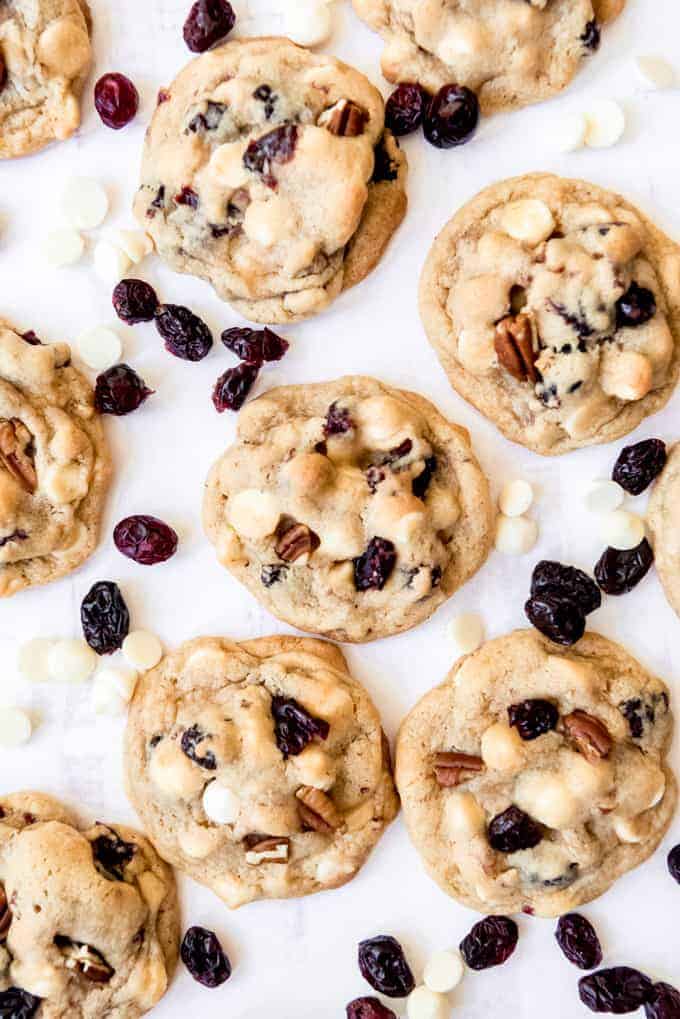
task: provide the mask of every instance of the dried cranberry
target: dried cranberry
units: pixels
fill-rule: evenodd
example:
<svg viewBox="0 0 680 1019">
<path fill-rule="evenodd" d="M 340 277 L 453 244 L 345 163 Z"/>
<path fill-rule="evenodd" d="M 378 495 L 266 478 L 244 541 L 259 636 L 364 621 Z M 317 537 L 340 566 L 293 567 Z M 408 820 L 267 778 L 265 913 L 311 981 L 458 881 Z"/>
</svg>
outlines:
<svg viewBox="0 0 680 1019">
<path fill-rule="evenodd" d="M 264 362 L 278 361 L 285 355 L 289 348 L 289 343 L 267 327 L 261 330 L 257 330 L 246 327 L 241 328 L 237 327 L 225 330 L 221 336 L 222 343 L 242 360 L 252 364 L 260 365 Z"/>
<path fill-rule="evenodd" d="M 358 950 L 358 963 L 362 976 L 375 990 L 389 997 L 405 997 L 416 987 L 413 975 L 400 944 L 394 937 L 387 935 L 380 935 L 360 942 Z"/>
<path fill-rule="evenodd" d="M 267 588 L 280 581 L 287 574 L 288 567 L 276 564 L 262 565 L 260 576 L 261 582 Z"/>
<path fill-rule="evenodd" d="M 549 595 L 542 595 L 528 599 L 525 605 L 525 614 L 534 627 L 555 643 L 565 646 L 569 646 L 575 643 L 582 637 L 585 630 L 585 618 L 576 603 L 559 600 Z"/>
<path fill-rule="evenodd" d="M 481 970 L 503 964 L 514 952 L 518 939 L 518 929 L 516 923 L 508 917 L 492 915 L 485 918 L 474 925 L 469 933 L 460 944 L 460 950 L 467 965 L 474 970 Z"/>
<path fill-rule="evenodd" d="M 489 843 L 494 850 L 504 853 L 511 853 L 532 848 L 539 844 L 543 838 L 543 831 L 540 825 L 516 806 L 512 805 L 503 812 L 495 816 L 489 824 L 487 834 Z"/>
<path fill-rule="evenodd" d="M 5 61 L 1 53 L 0 55 L 0 92 L 4 88 L 7 83 L 8 77 L 7 69 Z"/>
<path fill-rule="evenodd" d="M 595 19 L 588 21 L 580 38 L 586 48 L 592 51 L 596 51 L 599 47 L 601 39 L 601 30 Z"/>
<path fill-rule="evenodd" d="M 211 332 L 205 323 L 189 309 L 181 305 L 166 304 L 159 306 L 155 318 L 156 328 L 165 342 L 166 349 L 175 356 L 196 363 L 206 357 L 212 346 L 213 340 Z"/>
<path fill-rule="evenodd" d="M 600 588 L 610 595 L 621 595 L 630 591 L 642 580 L 652 566 L 654 559 L 654 553 L 648 541 L 645 537 L 640 544 L 631 550 L 620 550 L 609 547 L 605 551 L 595 566 L 595 575 Z"/>
<path fill-rule="evenodd" d="M 644 975 L 638 971 L 628 967 L 617 967 L 602 970 L 584 977 L 579 982 L 579 993 L 581 1001 L 593 1012 L 623 1014 L 635 1011 L 651 997 L 653 990 L 652 982 Z"/>
<path fill-rule="evenodd" d="M 102 581 L 94 584 L 81 603 L 81 620 L 84 637 L 90 647 L 100 655 L 110 654 L 119 649 L 129 632 L 130 620 L 129 611 L 118 587 L 114 582 Z"/>
<path fill-rule="evenodd" d="M 437 468 L 437 460 L 435 456 L 431 456 L 425 459 L 425 465 L 423 471 L 416 477 L 412 480 L 412 492 L 417 498 L 424 499 L 426 495 L 433 476 Z"/>
<path fill-rule="evenodd" d="M 354 428 L 354 423 L 347 409 L 335 402 L 330 405 L 328 410 L 324 427 L 324 435 L 327 437 L 333 435 L 345 434 Z"/>
<path fill-rule="evenodd" d="M 636 496 L 642 493 L 662 471 L 666 463 L 667 458 L 665 442 L 658 439 L 647 439 L 626 447 L 621 451 L 612 471 L 612 479 L 620 485 L 627 492 Z"/>
<path fill-rule="evenodd" d="M 183 732 L 181 739 L 181 749 L 186 756 L 195 763 L 206 770 L 215 770 L 217 766 L 216 758 L 213 752 L 208 750 L 201 754 L 198 751 L 199 744 L 209 738 L 209 734 L 202 730 L 198 725 L 194 724 Z"/>
<path fill-rule="evenodd" d="M 136 410 L 154 391 L 148 388 L 139 375 L 129 366 L 123 363 L 112 367 L 99 375 L 96 380 L 94 395 L 94 404 L 97 411 L 101 414 L 112 414 L 118 416 L 124 416 Z"/>
<path fill-rule="evenodd" d="M 132 861 L 137 849 L 135 844 L 127 842 L 120 838 L 113 829 L 109 829 L 110 834 L 101 834 L 91 842 L 93 855 L 95 860 L 107 874 L 120 881 L 124 880 L 124 872 L 127 865 Z"/>
<path fill-rule="evenodd" d="M 249 144 L 243 157 L 244 166 L 250 171 L 260 174 L 268 186 L 275 187 L 276 181 L 272 174 L 272 163 L 284 164 L 288 162 L 294 157 L 298 136 L 298 129 L 296 124 L 283 124 L 257 139 L 252 140 Z"/>
<path fill-rule="evenodd" d="M 476 94 L 466 87 L 455 84 L 443 85 L 431 99 L 426 109 L 424 121 L 424 134 L 428 141 L 438 148 L 445 149 L 461 145 L 469 141 L 476 131 L 479 119 L 479 104 Z"/>
<path fill-rule="evenodd" d="M 114 543 L 122 554 L 140 564 L 147 565 L 154 565 L 168 560 L 177 551 L 178 539 L 177 534 L 169 525 L 151 515 L 134 515 L 119 521 L 114 530 Z"/>
<path fill-rule="evenodd" d="M 359 591 L 365 591 L 371 589 L 382 590 L 394 570 L 397 557 L 395 547 L 391 541 L 378 537 L 373 537 L 370 541 L 364 553 L 353 560 L 355 588 Z"/>
<path fill-rule="evenodd" d="M 312 739 L 327 740 L 330 729 L 328 722 L 310 715 L 296 700 L 276 696 L 272 698 L 271 711 L 275 726 L 275 735 L 277 746 L 285 758 L 300 754 Z"/>
<path fill-rule="evenodd" d="M 218 413 L 222 413 L 226 410 L 238 411 L 242 406 L 258 376 L 260 365 L 243 362 L 233 368 L 228 370 L 219 377 L 213 389 L 212 398 L 213 403 Z"/>
<path fill-rule="evenodd" d="M 366 478 L 368 486 L 371 492 L 375 493 L 379 484 L 385 479 L 385 472 L 373 464 L 366 471 Z"/>
<path fill-rule="evenodd" d="M 574 602 L 585 616 L 599 608 L 601 604 L 601 594 L 593 580 L 584 572 L 574 567 L 565 565 L 559 562 L 543 560 L 536 565 L 532 574 L 531 593 L 532 597 L 548 595 L 556 600 Z"/>
<path fill-rule="evenodd" d="M 203 927 L 193 926 L 188 929 L 181 944 L 181 959 L 195 980 L 204 986 L 214 988 L 224 983 L 231 975 L 232 969 L 228 958 L 224 952 L 216 935 Z"/>
<path fill-rule="evenodd" d="M 640 698 L 635 698 L 619 704 L 619 709 L 628 722 L 631 735 L 635 739 L 643 738 L 645 730 L 645 724 L 654 725 L 659 705 L 663 705 L 661 713 L 666 714 L 669 706 L 668 695 L 663 692 L 653 694 L 644 700 Z"/>
<path fill-rule="evenodd" d="M 253 94 L 254 98 L 263 103 L 264 107 L 265 119 L 270 120 L 274 112 L 278 97 L 272 90 L 271 85 L 264 84 L 256 88 Z"/>
<path fill-rule="evenodd" d="M 593 969 L 602 962 L 602 951 L 596 931 L 590 922 L 582 915 L 575 913 L 571 913 L 560 917 L 555 934 L 556 939 L 563 953 L 568 960 L 580 969 L 587 970 Z"/>
<path fill-rule="evenodd" d="M 651 996 L 644 1004 L 646 1019 L 680 1019 L 680 993 L 677 989 L 666 983 L 661 982 L 653 985 Z"/>
<path fill-rule="evenodd" d="M 42 342 L 37 335 L 33 330 L 28 330 L 22 334 L 22 337 L 28 344 L 33 346 L 42 345 Z"/>
<path fill-rule="evenodd" d="M 0 548 L 4 547 L 11 542 L 16 541 L 26 541 L 29 537 L 28 533 L 21 529 L 16 529 L 7 535 L 0 537 Z"/>
<path fill-rule="evenodd" d="M 151 285 L 141 279 L 123 279 L 114 288 L 112 299 L 113 306 L 119 318 L 129 325 L 152 321 L 159 306 L 158 298 L 155 291 Z"/>
<path fill-rule="evenodd" d="M 32 1019 L 36 1014 L 43 1000 L 19 988 L 11 987 L 6 990 L 0 992 L 0 1019 Z"/>
<path fill-rule="evenodd" d="M 430 97 L 418 83 L 403 83 L 398 85 L 387 101 L 385 107 L 385 126 L 396 136 L 403 136 L 413 132 L 422 124 L 426 105 Z"/>
<path fill-rule="evenodd" d="M 669 853 L 667 859 L 667 865 L 670 874 L 677 883 L 680 884 L 680 845 L 676 845 Z"/>
<path fill-rule="evenodd" d="M 653 292 L 646 288 L 640 287 L 636 282 L 632 282 L 628 290 L 616 303 L 616 322 L 617 328 L 630 327 L 637 327 L 647 322 L 656 314 L 656 301 Z"/>
<path fill-rule="evenodd" d="M 377 998 L 371 997 L 362 997 L 354 1000 L 346 1006 L 346 1015 L 347 1019 L 397 1019 L 396 1014 L 391 1010 L 382 1004 Z"/>
<path fill-rule="evenodd" d="M 399 175 L 399 167 L 386 148 L 384 138 L 374 147 L 374 167 L 373 174 L 371 179 L 373 183 L 388 182 L 396 180 Z"/>
<path fill-rule="evenodd" d="M 105 125 L 116 130 L 122 129 L 134 118 L 138 110 L 139 102 L 139 96 L 136 87 L 125 75 L 118 73 L 108 73 L 101 77 L 96 84 L 94 94 L 94 101 L 97 112 Z"/>
<path fill-rule="evenodd" d="M 197 53 L 204 52 L 228 35 L 233 28 L 236 21 L 234 10 L 228 0 L 197 0 L 191 8 L 183 29 L 183 36 L 186 44 L 191 51 Z"/>
<path fill-rule="evenodd" d="M 195 210 L 199 207 L 200 202 L 198 194 L 189 186 L 184 186 L 178 194 L 176 194 L 174 200 L 177 205 L 182 205 L 187 206 Z"/>
<path fill-rule="evenodd" d="M 531 741 L 550 731 L 555 729 L 559 718 L 559 711 L 553 703 L 542 699 L 531 699 L 512 705 L 508 709 L 508 717 L 510 726 L 516 727 L 521 738 L 526 741 Z"/>
</svg>

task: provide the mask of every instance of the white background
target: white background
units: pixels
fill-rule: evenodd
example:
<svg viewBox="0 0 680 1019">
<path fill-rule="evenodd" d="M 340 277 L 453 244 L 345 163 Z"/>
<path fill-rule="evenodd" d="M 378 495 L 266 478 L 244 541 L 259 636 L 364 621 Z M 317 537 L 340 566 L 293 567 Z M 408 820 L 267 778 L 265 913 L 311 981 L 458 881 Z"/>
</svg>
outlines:
<svg viewBox="0 0 680 1019">
<path fill-rule="evenodd" d="M 553 557 L 590 569 L 602 551 L 595 522 L 581 504 L 581 490 L 590 478 L 607 476 L 621 443 L 548 460 L 509 443 L 451 390 L 420 325 L 415 298 L 419 273 L 434 234 L 461 203 L 498 178 L 542 169 L 582 177 L 622 191 L 680 241 L 680 140 L 678 91 L 647 94 L 635 78 L 634 54 L 662 53 L 680 67 L 680 10 L 676 0 L 629 0 L 628 9 L 565 95 L 545 104 L 484 122 L 470 145 L 442 153 L 415 136 L 405 141 L 411 168 L 408 215 L 376 273 L 315 320 L 284 330 L 292 349 L 280 366 L 264 371 L 257 391 L 274 384 L 325 380 L 347 372 L 373 373 L 391 384 L 416 388 L 472 431 L 475 448 L 496 490 L 510 477 L 526 477 L 536 486 L 541 539 L 535 552 L 516 560 L 494 553 L 479 574 L 428 622 L 408 634 L 347 650 L 354 673 L 371 690 L 392 739 L 401 718 L 425 691 L 442 680 L 453 659 L 446 623 L 461 610 L 482 612 L 490 637 L 522 625 L 531 569 L 539 557 Z M 106 419 L 117 465 L 99 550 L 82 571 L 47 588 L 25 592 L 0 606 L 0 698 L 28 707 L 37 726 L 30 744 L 0 756 L 2 793 L 32 786 L 59 795 L 89 816 L 134 821 L 121 787 L 121 722 L 94 717 L 88 688 L 25 685 L 16 672 L 16 648 L 30 637 L 79 635 L 79 601 L 96 579 L 119 581 L 137 627 L 153 629 L 170 648 L 202 633 L 243 638 L 286 630 L 219 566 L 199 526 L 202 483 L 210 464 L 233 438 L 234 417 L 216 414 L 210 400 L 212 383 L 234 360 L 219 342 L 202 364 L 185 363 L 166 354 L 152 324 L 125 331 L 125 335 L 125 357 L 157 392 L 140 411 L 123 420 Z M 397 819 L 358 878 L 340 890 L 297 901 L 256 903 L 232 914 L 207 890 L 182 878 L 183 925 L 202 924 L 218 931 L 234 965 L 234 977 L 218 991 L 201 988 L 182 968 L 156 1012 L 160 1019 L 181 1019 L 192 1014 L 233 1019 L 332 1019 L 343 1016 L 346 1001 L 370 991 L 355 967 L 357 941 L 383 931 L 401 939 L 418 977 L 429 951 L 459 942 L 477 917 L 447 897 L 427 878 Z M 109 289 L 93 274 L 89 258 L 82 267 L 58 271 L 44 266 L 40 241 L 56 219 L 59 191 L 70 174 L 92 175 L 106 183 L 112 198 L 111 224 L 129 227 L 142 139 L 158 87 L 167 84 L 188 58 L 180 31 L 190 0 L 94 0 L 96 75 L 115 69 L 131 75 L 143 96 L 138 121 L 120 133 L 103 128 L 91 106 L 91 83 L 86 91 L 84 124 L 77 138 L 34 157 L 0 164 L 0 315 L 50 341 L 69 339 L 89 325 L 114 322 Z M 505 967 L 469 975 L 451 998 L 460 1019 L 577 1018 L 587 1014 L 575 991 L 579 973 L 562 958 L 553 939 L 554 922 L 521 917 L 519 949 Z M 680 980 L 679 888 L 666 873 L 664 854 L 680 837 L 677 821 L 662 850 L 585 911 L 602 934 L 606 964 L 632 964 L 670 982 Z M 679 627 L 653 572 L 633 594 L 607 600 L 588 625 L 621 642 L 680 693 Z M 602 97 L 618 98 L 626 108 L 629 125 L 625 139 L 614 149 L 559 155 L 550 137 L 559 116 Z M 118 555 L 110 538 L 115 521 L 140 511 L 171 521 L 182 537 L 179 553 L 168 564 L 143 568 Z M 143 272 L 166 301 L 188 304 L 218 332 L 240 320 L 205 284 L 172 274 L 150 259 Z M 387 91 L 379 71 L 380 42 L 340 0 L 330 50 L 351 62 Z M 631 438 L 680 436 L 680 392 L 665 411 L 646 422 Z M 261 17 L 259 31 L 276 34 L 277 17 Z"/>
</svg>

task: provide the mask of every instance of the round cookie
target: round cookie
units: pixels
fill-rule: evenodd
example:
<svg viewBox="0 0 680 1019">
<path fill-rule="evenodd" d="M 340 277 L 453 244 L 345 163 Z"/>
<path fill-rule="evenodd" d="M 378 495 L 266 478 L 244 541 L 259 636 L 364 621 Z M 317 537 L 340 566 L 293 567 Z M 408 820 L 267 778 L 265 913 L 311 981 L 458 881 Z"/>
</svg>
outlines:
<svg viewBox="0 0 680 1019">
<path fill-rule="evenodd" d="M 337 647 L 314 639 L 279 636 L 237 643 L 221 638 L 201 638 L 186 643 L 140 680 L 130 711 L 126 744 L 126 778 L 129 795 L 159 853 L 196 880 L 207 885 L 232 908 L 260 898 L 288 898 L 341 886 L 355 876 L 398 809 L 387 745 L 376 710 L 363 687 L 350 676 L 344 657 Z"/>
<path fill-rule="evenodd" d="M 151 1009 L 165 993 L 178 959 L 179 910 L 173 873 L 143 836 L 126 826 L 97 823 L 85 829 L 68 809 L 48 795 L 26 791 L 0 798 L 0 891 L 1 933 L 0 956 L 0 1014 L 41 1019 L 90 1019 L 104 1015 L 113 1019 L 136 1019 Z"/>
<path fill-rule="evenodd" d="M 652 491 L 648 506 L 647 519 L 652 536 L 656 568 L 668 601 L 676 613 L 680 615 L 680 442 L 669 451 L 666 464 Z"/>
<path fill-rule="evenodd" d="M 619 438 L 666 404 L 678 380 L 680 323 L 680 248 L 622 197 L 591 184 L 546 174 L 534 174 L 493 184 L 467 203 L 439 233 L 428 256 L 420 283 L 420 310 L 425 329 L 454 388 L 510 438 L 546 456 Z"/>
<path fill-rule="evenodd" d="M 443 684 L 424 696 L 402 723 L 397 745 L 395 773 L 410 836 L 432 878 L 449 894 L 478 911 L 511 913 L 528 909 L 541 916 L 560 915 L 602 894 L 617 878 L 646 859 L 658 845 L 668 827 L 676 805 L 676 782 L 665 760 L 673 735 L 668 689 L 617 644 L 590 632 L 572 648 L 563 649 L 527 629 L 491 641 L 456 663 Z"/>
<path fill-rule="evenodd" d="M 54 140 L 65 140 L 73 134 L 80 124 L 80 97 L 92 62 L 90 13 L 86 0 L 6 0 L 0 9 L 0 159 L 22 156 L 39 150 Z"/>
<path fill-rule="evenodd" d="M 235 40 L 190 62 L 168 89 L 163 90 L 145 144 L 141 186 L 135 202 L 136 217 L 153 238 L 159 254 L 173 269 L 209 280 L 219 295 L 246 317 L 257 322 L 280 323 L 296 321 L 320 312 L 342 291 L 361 281 L 377 264 L 406 211 L 406 161 L 394 138 L 384 130 L 384 103 L 381 94 L 362 74 L 332 57 L 316 54 L 281 38 Z"/>
<path fill-rule="evenodd" d="M 600 46 L 600 25 L 616 16 L 624 8 L 625 0 L 445 0 L 353 0 L 355 11 L 386 41 L 381 62 L 383 74 L 392 82 L 417 82 L 432 92 L 452 82 L 467 86 L 477 93 L 483 113 L 489 113 L 516 108 L 547 98 L 563 90 L 575 75 L 582 61 Z"/>
<path fill-rule="evenodd" d="M 204 505 L 204 526 L 221 562 L 276 616 L 296 627 L 340 640 L 360 642 L 394 634 L 423 622 L 483 564 L 491 544 L 494 518 L 487 481 L 472 452 L 468 432 L 446 420 L 428 401 L 416 394 L 391 388 L 371 378 L 356 376 L 330 382 L 277 388 L 249 403 L 239 416 L 237 442 L 219 459 L 208 476 Z"/>
<path fill-rule="evenodd" d="M 0 319 L 0 597 L 11 595 L 26 587 L 46 583 L 76 569 L 95 548 L 110 466 L 102 425 L 94 409 L 91 385 L 70 363 L 71 352 L 67 344 L 42 345 L 32 332 L 20 336 Z"/>
</svg>

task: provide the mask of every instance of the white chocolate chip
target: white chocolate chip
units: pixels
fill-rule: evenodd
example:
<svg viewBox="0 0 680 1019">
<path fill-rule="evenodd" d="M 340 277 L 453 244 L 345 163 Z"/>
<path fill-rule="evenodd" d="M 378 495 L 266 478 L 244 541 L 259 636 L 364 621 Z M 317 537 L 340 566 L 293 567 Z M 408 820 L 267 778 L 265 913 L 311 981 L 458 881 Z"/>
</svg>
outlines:
<svg viewBox="0 0 680 1019">
<path fill-rule="evenodd" d="M 119 668 L 108 668 L 100 671 L 95 677 L 93 685 L 93 701 L 94 709 L 97 714 L 106 714 L 117 715 L 123 713 L 133 696 L 138 677 L 136 672 L 132 670 Z"/>
<path fill-rule="evenodd" d="M 82 235 L 75 230 L 68 228 L 53 230 L 46 236 L 43 246 L 44 255 L 48 263 L 57 268 L 75 264 L 80 260 L 84 252 L 85 244 Z"/>
<path fill-rule="evenodd" d="M 96 654 L 83 639 L 63 639 L 54 642 L 48 653 L 48 670 L 50 679 L 63 682 L 79 683 L 88 679 L 96 668 L 98 659 Z"/>
<path fill-rule="evenodd" d="M 626 125 L 625 115 L 621 106 L 613 100 L 601 100 L 592 106 L 586 114 L 587 126 L 585 141 L 587 146 L 597 148 L 610 147 L 617 143 L 624 134 Z"/>
<path fill-rule="evenodd" d="M 204 791 L 202 799 L 203 808 L 207 817 L 216 824 L 232 824 L 237 820 L 240 809 L 240 800 L 238 796 L 225 786 L 214 780 L 207 785 Z"/>
<path fill-rule="evenodd" d="M 446 998 L 422 984 L 413 990 L 407 1000 L 407 1011 L 408 1019 L 448 1019 L 451 1011 Z"/>
<path fill-rule="evenodd" d="M 432 991 L 440 993 L 447 993 L 453 990 L 462 980 L 464 973 L 464 964 L 460 953 L 455 950 L 442 950 L 432 954 L 425 967 L 423 977 L 425 985 Z"/>
<path fill-rule="evenodd" d="M 612 823 L 614 831 L 619 841 L 629 844 L 636 844 L 640 843 L 644 840 L 646 832 L 639 822 L 637 818 L 614 817 Z"/>
<path fill-rule="evenodd" d="M 238 493 L 229 501 L 228 510 L 229 522 L 236 532 L 247 539 L 258 540 L 271 535 L 275 530 L 279 522 L 281 514 L 278 502 L 272 494 L 253 489 L 247 489 Z"/>
<path fill-rule="evenodd" d="M 485 831 L 486 826 L 486 813 L 472 794 L 453 791 L 446 796 L 444 804 L 444 824 L 447 832 L 453 840 L 466 839 Z"/>
<path fill-rule="evenodd" d="M 96 273 L 106 283 L 118 283 L 127 273 L 131 269 L 132 261 L 123 249 L 107 241 L 99 241 L 95 246 L 93 258 Z"/>
<path fill-rule="evenodd" d="M 18 667 L 23 678 L 32 682 L 47 682 L 50 678 L 48 663 L 48 655 L 54 641 L 47 638 L 35 638 L 22 645 L 19 650 L 18 659 Z"/>
<path fill-rule="evenodd" d="M 63 191 L 61 205 L 65 216 L 70 225 L 77 229 L 89 230 L 100 226 L 108 214 L 109 202 L 105 188 L 97 181 L 89 178 L 77 177 L 70 180 Z"/>
<path fill-rule="evenodd" d="M 499 500 L 499 507 L 502 513 L 508 517 L 516 517 L 521 516 L 527 512 L 533 501 L 533 490 L 531 485 L 524 480 L 518 479 L 507 483 L 503 488 Z"/>
<path fill-rule="evenodd" d="M 601 517 L 601 536 L 607 545 L 618 550 L 629 550 L 637 547 L 645 536 L 645 527 L 643 519 L 636 514 L 622 509 L 618 509 Z"/>
<path fill-rule="evenodd" d="M 51 502 L 56 505 L 64 505 L 84 498 L 88 490 L 88 473 L 77 463 L 62 465 L 54 465 L 49 467 L 45 474 L 43 481 L 44 493 Z"/>
<path fill-rule="evenodd" d="M 26 712 L 18 708 L 5 707 L 0 709 L 0 746 L 8 748 L 16 747 L 25 743 L 29 740 L 32 732 L 32 724 L 30 718 Z"/>
<path fill-rule="evenodd" d="M 96 371 L 102 371 L 119 362 L 122 354 L 122 343 L 118 334 L 113 330 L 104 326 L 96 326 L 81 333 L 75 343 L 76 350 L 87 366 Z"/>
<path fill-rule="evenodd" d="M 579 150 L 584 146 L 588 124 L 586 117 L 583 113 L 570 113 L 560 118 L 557 122 L 554 129 L 555 147 L 561 152 L 570 152 Z"/>
<path fill-rule="evenodd" d="M 586 507 L 590 512 L 599 513 L 608 513 L 618 509 L 623 503 L 625 496 L 623 489 L 616 482 L 609 480 L 596 480 L 591 484 L 586 493 L 584 499 Z"/>
<path fill-rule="evenodd" d="M 301 46 L 310 47 L 320 45 L 328 39 L 332 30 L 332 18 L 330 5 L 316 0 L 303 4 L 286 4 L 283 13 L 283 24 L 284 34 L 294 42 Z"/>
<path fill-rule="evenodd" d="M 548 827 L 558 830 L 569 828 L 573 826 L 582 809 L 580 801 L 572 794 L 565 781 L 555 774 L 548 772 L 524 771 L 517 781 L 514 798 L 517 805 L 532 817 Z"/>
<path fill-rule="evenodd" d="M 635 58 L 635 68 L 644 84 L 650 88 L 655 90 L 671 88 L 675 84 L 676 74 L 674 67 L 662 57 L 641 55 Z"/>
<path fill-rule="evenodd" d="M 555 228 L 555 223 L 551 210 L 543 201 L 536 199 L 522 199 L 508 204 L 503 211 L 500 220 L 501 227 L 508 235 L 517 240 L 527 242 L 532 248 L 548 238 Z"/>
<path fill-rule="evenodd" d="M 139 630 L 129 633 L 123 642 L 122 647 L 123 654 L 129 663 L 135 668 L 141 671 L 146 671 L 155 667 L 161 659 L 163 652 L 162 644 L 157 636 L 149 632 Z"/>
<path fill-rule="evenodd" d="M 538 539 L 538 527 L 535 520 L 524 517 L 510 517 L 500 514 L 497 521 L 495 540 L 495 548 L 504 554 L 521 555 L 530 551 L 535 545 Z"/>
<path fill-rule="evenodd" d="M 501 722 L 490 725 L 484 732 L 481 739 L 481 756 L 487 768 L 501 772 L 516 773 L 524 766 L 525 760 L 523 744 L 517 729 Z"/>
<path fill-rule="evenodd" d="M 153 252 L 154 248 L 154 244 L 152 239 L 148 234 L 141 230 L 125 230 L 121 229 L 116 231 L 111 235 L 113 244 L 119 248 L 125 253 L 132 263 L 136 265 Z"/>
<path fill-rule="evenodd" d="M 484 638 L 484 626 L 481 617 L 474 613 L 465 613 L 454 618 L 449 625 L 449 634 L 454 644 L 457 655 L 460 656 L 471 653 L 479 648 Z"/>
</svg>

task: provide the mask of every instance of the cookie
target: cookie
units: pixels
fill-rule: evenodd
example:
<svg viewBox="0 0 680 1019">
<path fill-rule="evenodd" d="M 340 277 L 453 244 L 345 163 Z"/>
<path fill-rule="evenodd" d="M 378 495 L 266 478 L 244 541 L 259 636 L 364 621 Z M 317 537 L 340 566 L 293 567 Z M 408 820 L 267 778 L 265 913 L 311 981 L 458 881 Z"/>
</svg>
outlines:
<svg viewBox="0 0 680 1019">
<path fill-rule="evenodd" d="M 483 113 L 489 113 L 521 107 L 549 97 L 563 90 L 572 80 L 583 60 L 599 48 L 601 34 L 600 26 L 617 15 L 624 8 L 625 0 L 446 0 L 352 0 L 359 16 L 381 35 L 385 43 L 381 61 L 383 74 L 392 82 L 418 82 L 431 92 L 454 82 L 476 91 Z"/>
<path fill-rule="evenodd" d="M 665 760 L 673 734 L 668 689 L 617 644 L 590 632 L 569 650 L 553 644 L 534 631 L 517 631 L 488 643 L 456 663 L 443 684 L 426 695 L 404 720 L 398 738 L 395 772 L 409 834 L 431 877 L 450 895 L 482 913 L 513 913 L 522 910 L 544 916 L 558 916 L 602 894 L 616 879 L 651 856 L 669 826 L 676 804 L 676 784 Z"/>
<path fill-rule="evenodd" d="M 178 959 L 179 913 L 173 873 L 143 836 L 126 826 L 97 823 L 86 829 L 69 810 L 48 795 L 24 791 L 0 798 L 0 1015 L 45 1019 L 94 1019 L 103 1015 L 115 1019 L 136 1019 L 151 1009 L 164 995 Z"/>
<path fill-rule="evenodd" d="M 80 125 L 80 98 L 92 61 L 90 12 L 86 0 L 7 0 L 0 12 L 0 159 L 17 157 L 38 151 L 53 141 L 68 139 Z"/>
<path fill-rule="evenodd" d="M 406 211 L 406 161 L 394 138 L 384 130 L 384 98 L 361 73 L 332 57 L 315 54 L 282 38 L 241 39 L 204 54 L 188 65 L 167 90 L 163 90 L 145 144 L 141 187 L 135 201 L 136 216 L 153 238 L 159 255 L 175 270 L 204 278 L 245 317 L 258 322 L 283 323 L 303 319 L 324 309 L 340 292 L 361 281 L 377 264 Z"/>
<path fill-rule="evenodd" d="M 314 639 L 280 636 L 237 643 L 223 638 L 201 638 L 186 643 L 140 680 L 131 708 L 126 737 L 126 778 L 129 795 L 158 851 L 181 870 L 209 887 L 232 908 L 257 899 L 300 896 L 341 886 L 355 876 L 398 809 L 387 745 L 378 714 L 364 688 L 350 676 L 344 657 L 337 647 Z"/>
<path fill-rule="evenodd" d="M 71 349 L 65 344 L 42 345 L 32 332 L 20 335 L 0 319 L 0 597 L 11 595 L 28 586 L 47 583 L 76 569 L 94 551 L 110 469 L 110 463 L 101 422 L 94 410 L 92 389 L 84 376 L 70 365 Z"/>
<path fill-rule="evenodd" d="M 680 616 L 680 537 L 678 524 L 680 520 L 680 444 L 676 444 L 669 452 L 666 464 L 652 491 L 648 506 L 647 519 L 652 537 L 656 569 L 668 601 L 676 613 Z"/>
<path fill-rule="evenodd" d="M 493 515 L 487 481 L 473 454 L 467 432 L 446 420 L 427 400 L 413 393 L 394 389 L 370 378 L 354 376 L 332 382 L 275 388 L 247 405 L 240 415 L 236 443 L 217 461 L 208 478 L 204 504 L 204 526 L 221 562 L 277 617 L 303 630 L 319 633 L 337 640 L 360 642 L 394 634 L 423 622 L 484 563 L 492 541 Z"/>
<path fill-rule="evenodd" d="M 424 327 L 454 388 L 497 426 L 505 436 L 547 456 L 614 440 L 629 432 L 668 401 L 678 380 L 680 323 L 680 249 L 624 198 L 591 184 L 546 174 L 534 174 L 492 184 L 459 210 L 434 241 L 421 277 L 420 306 Z"/>
</svg>

